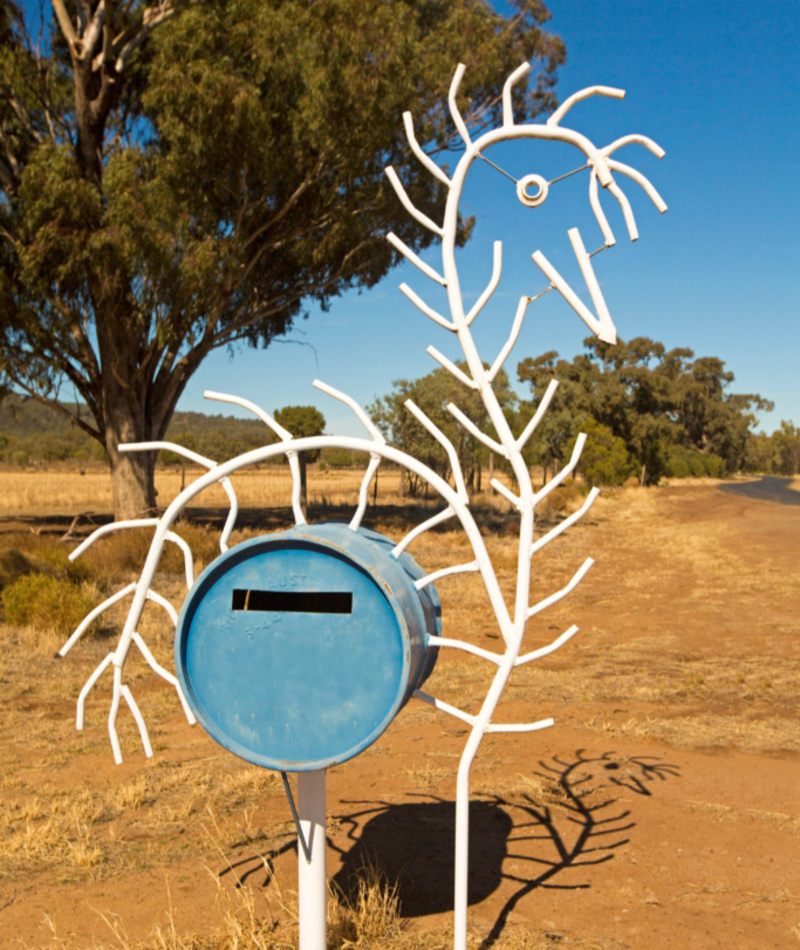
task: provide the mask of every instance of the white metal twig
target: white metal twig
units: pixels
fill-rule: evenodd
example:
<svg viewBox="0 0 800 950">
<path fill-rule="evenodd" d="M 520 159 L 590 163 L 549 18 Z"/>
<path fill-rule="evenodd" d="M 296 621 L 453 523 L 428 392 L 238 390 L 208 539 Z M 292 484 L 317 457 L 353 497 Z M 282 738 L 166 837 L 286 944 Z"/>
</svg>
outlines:
<svg viewBox="0 0 800 950">
<path fill-rule="evenodd" d="M 361 483 L 359 495 L 359 504 L 349 524 L 349 528 L 354 531 L 358 530 L 367 507 L 369 486 L 376 473 L 381 461 L 380 455 L 373 454 Z"/>
<path fill-rule="evenodd" d="M 386 175 L 404 207 L 420 224 L 440 237 L 443 237 L 443 229 L 417 208 L 411 201 L 400 179 L 392 166 L 387 166 L 384 170 Z"/>
<path fill-rule="evenodd" d="M 541 421 L 548 408 L 551 401 L 559 385 L 558 380 L 552 378 L 540 402 L 536 412 L 516 441 L 516 446 L 518 450 L 522 449 Z"/>
<path fill-rule="evenodd" d="M 476 390 L 480 388 L 480 383 L 467 375 L 455 364 L 446 357 L 437 349 L 431 345 L 426 348 L 427 353 L 438 362 L 456 378 L 466 386 Z"/>
<path fill-rule="evenodd" d="M 493 451 L 505 458 L 509 457 L 508 450 L 478 428 L 453 402 L 447 404 L 446 408 L 462 426 L 476 438 Z"/>
<path fill-rule="evenodd" d="M 406 136 L 413 153 L 425 168 L 435 177 L 449 188 L 452 183 L 444 171 L 420 146 L 415 135 L 412 116 L 411 112 L 407 111 L 403 113 L 403 119 Z"/>
<path fill-rule="evenodd" d="M 512 103 L 512 88 L 519 80 L 530 72 L 531 67 L 529 62 L 523 62 L 520 66 L 509 75 L 505 82 L 502 95 L 503 107 L 503 122 L 504 126 L 514 126 L 514 121 Z"/>
<path fill-rule="evenodd" d="M 500 665 L 504 658 L 502 654 L 497 654 L 479 647 L 469 642 L 450 638 L 446 638 L 435 636 L 430 636 L 430 642 L 431 646 L 437 647 L 445 647 L 454 648 L 482 658 L 488 660 L 496 665 Z"/>
<path fill-rule="evenodd" d="M 448 506 L 447 508 L 428 519 L 407 533 L 403 539 L 392 549 L 391 554 L 394 558 L 399 558 L 402 553 L 414 540 L 425 532 L 453 517 L 456 512 L 452 506 Z"/>
<path fill-rule="evenodd" d="M 137 582 L 133 582 L 109 597 L 99 605 L 89 612 L 59 651 L 60 657 L 65 657 L 95 619 L 116 603 L 135 590 Z"/>
<path fill-rule="evenodd" d="M 529 619 L 548 607 L 567 596 L 577 585 L 582 579 L 595 562 L 590 556 L 584 562 L 565 587 L 545 598 L 529 609 L 527 613 L 527 619 Z"/>
<path fill-rule="evenodd" d="M 616 245 L 616 239 L 601 205 L 598 192 L 598 182 L 596 169 L 593 168 L 590 174 L 589 191 L 589 196 L 591 208 L 603 234 L 605 246 L 610 247 Z"/>
<path fill-rule="evenodd" d="M 496 478 L 492 478 L 490 482 L 491 486 L 500 494 L 510 502 L 513 506 L 519 510 L 521 506 L 521 497 L 515 494 L 501 482 Z"/>
<path fill-rule="evenodd" d="M 471 562 L 444 568 L 429 574 L 415 581 L 414 586 L 417 591 L 421 590 L 425 587 L 447 576 L 463 573 L 474 572 L 479 571 L 480 567 L 476 559 Z"/>
<path fill-rule="evenodd" d="M 241 406 L 251 412 L 263 421 L 274 434 L 283 442 L 291 441 L 293 437 L 291 433 L 277 422 L 272 416 L 255 403 L 244 398 L 228 394 L 207 390 L 204 394 L 204 398 Z M 295 451 L 287 451 L 286 456 L 289 464 L 292 477 L 292 485 L 291 504 L 296 525 L 301 525 L 306 523 L 301 501 L 301 474 L 299 460 Z"/>
<path fill-rule="evenodd" d="M 524 733 L 536 731 L 553 726 L 555 721 L 551 718 L 547 718 L 536 722 L 523 724 L 497 724 L 491 723 L 486 726 L 486 733 Z"/>
<path fill-rule="evenodd" d="M 619 88 L 596 85 L 579 91 L 569 96 L 553 114 L 547 119 L 547 126 L 558 126 L 563 118 L 576 103 L 596 95 L 623 100 L 625 96 L 625 90 Z"/>
<path fill-rule="evenodd" d="M 567 478 L 574 470 L 579 460 L 586 441 L 586 437 L 585 433 L 579 433 L 574 446 L 570 460 L 552 480 L 533 496 L 533 503 L 534 507 Z"/>
<path fill-rule="evenodd" d="M 529 302 L 528 296 L 522 296 L 519 302 L 509 337 L 507 341 L 501 350 L 487 375 L 488 382 L 492 382 L 510 354 L 518 338 L 524 319 Z"/>
<path fill-rule="evenodd" d="M 445 712 L 465 723 L 474 726 L 476 722 L 476 717 L 470 715 L 445 702 L 418 689 L 413 692 L 414 697 L 430 705 L 434 706 L 437 710 Z"/>
<path fill-rule="evenodd" d="M 595 487 L 590 492 L 581 508 L 566 518 L 555 527 L 532 544 L 531 549 L 531 555 L 533 555 L 574 524 L 589 510 L 600 493 L 599 489 Z"/>
<path fill-rule="evenodd" d="M 384 445 L 386 440 L 382 433 L 360 405 L 351 397 L 345 393 L 317 379 L 312 382 L 313 387 L 348 406 L 364 426 L 371 437 L 377 442 Z"/>
<path fill-rule="evenodd" d="M 138 632 L 134 632 L 133 639 L 148 664 L 157 675 L 174 686 L 176 690 L 188 722 L 193 725 L 197 721 L 186 700 L 177 677 L 168 671 L 158 663 L 146 643 Z"/>
<path fill-rule="evenodd" d="M 423 260 L 400 239 L 393 232 L 389 232 L 386 236 L 387 241 L 407 259 L 428 277 L 443 286 L 447 285 L 446 284 L 445 278 Z"/>
<path fill-rule="evenodd" d="M 470 310 L 466 317 L 466 325 L 470 326 L 474 320 L 494 293 L 499 283 L 502 272 L 502 242 L 498 240 L 493 243 L 493 268 L 491 277 L 489 283 Z"/>
<path fill-rule="evenodd" d="M 621 173 L 637 183 L 646 193 L 660 213 L 665 213 L 668 208 L 662 197 L 649 180 L 637 170 L 623 163 L 613 159 L 608 159 L 608 164 L 612 169 Z"/>
<path fill-rule="evenodd" d="M 592 332 L 602 340 L 612 344 L 616 344 L 616 330 L 610 316 L 592 266 L 577 228 L 569 229 L 568 235 L 597 312 L 593 314 L 558 271 L 540 250 L 534 252 L 531 258 Z M 613 183 L 608 188 L 618 190 Z M 623 200 L 628 203 L 620 191 Z"/>
<path fill-rule="evenodd" d="M 578 626 L 573 625 L 550 644 L 546 646 L 517 657 L 514 663 L 515 667 L 521 666 L 550 654 L 558 649 L 571 639 L 579 630 Z"/>
<path fill-rule="evenodd" d="M 446 319 L 421 299 L 406 283 L 402 283 L 398 288 L 419 310 L 440 326 L 452 332 L 456 331 L 455 325 Z"/>
<path fill-rule="evenodd" d="M 449 90 L 448 99 L 448 103 L 451 116 L 458 132 L 467 148 L 471 146 L 471 139 L 465 123 L 458 108 L 456 98 L 461 81 L 466 70 L 465 64 L 460 63 L 457 67 Z"/>
<path fill-rule="evenodd" d="M 438 427 L 412 400 L 408 399 L 404 404 L 407 409 L 440 444 L 446 450 L 459 498 L 466 504 L 469 500 L 458 455 L 452 443 Z"/>
</svg>

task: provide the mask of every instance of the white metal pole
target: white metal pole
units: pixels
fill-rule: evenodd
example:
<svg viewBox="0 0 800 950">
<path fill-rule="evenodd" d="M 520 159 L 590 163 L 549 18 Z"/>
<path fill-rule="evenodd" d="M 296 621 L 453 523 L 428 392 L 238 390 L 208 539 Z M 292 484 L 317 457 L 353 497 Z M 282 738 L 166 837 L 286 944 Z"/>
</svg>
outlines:
<svg viewBox="0 0 800 950">
<path fill-rule="evenodd" d="M 301 845 L 298 840 L 298 888 L 299 950 L 326 950 L 327 922 L 326 917 L 327 901 L 326 850 L 326 796 L 325 791 L 326 769 L 311 771 L 301 771 L 297 773 L 298 815 L 301 829 L 309 850 L 310 860 L 306 859 Z"/>
</svg>

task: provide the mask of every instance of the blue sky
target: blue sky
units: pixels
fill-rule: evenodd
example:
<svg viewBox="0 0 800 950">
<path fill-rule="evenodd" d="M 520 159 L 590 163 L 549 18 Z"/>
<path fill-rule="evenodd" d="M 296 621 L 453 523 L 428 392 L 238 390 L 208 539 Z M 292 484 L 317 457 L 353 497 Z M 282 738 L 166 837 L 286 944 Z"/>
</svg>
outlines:
<svg viewBox="0 0 800 950">
<path fill-rule="evenodd" d="M 614 85 L 628 91 L 625 101 L 595 98 L 574 107 L 565 123 L 603 145 L 628 132 L 646 133 L 667 151 L 661 162 L 638 146 L 629 146 L 616 156 L 646 173 L 670 207 L 662 217 L 634 183 L 620 179 L 634 207 L 641 238 L 631 245 L 613 203 L 603 202 L 619 243 L 592 260 L 620 337 L 645 336 L 723 359 L 736 378 L 731 391 L 759 393 L 775 402 L 775 412 L 762 416 L 762 428 L 771 432 L 785 418 L 800 423 L 800 332 L 800 191 L 798 184 L 800 73 L 800 5 L 797 1 L 679 0 L 551 0 L 551 29 L 563 37 L 569 54 L 558 85 L 560 99 L 590 84 Z M 271 410 L 282 405 L 315 403 L 328 418 L 328 431 L 360 435 L 359 425 L 310 385 L 316 375 L 365 403 L 388 391 L 395 377 L 415 378 L 437 367 L 424 350 L 431 342 L 451 358 L 459 357 L 451 335 L 433 325 L 396 290 L 403 279 L 433 303 L 430 281 L 405 264 L 371 291 L 336 299 L 328 314 L 312 313 L 290 336 L 315 348 L 284 342 L 264 351 L 214 354 L 192 380 L 178 408 L 216 411 L 201 398 L 204 387 L 239 393 Z M 483 358 L 491 361 L 506 338 L 519 294 L 535 294 L 547 284 L 529 257 L 539 247 L 584 297 L 582 282 L 565 232 L 577 224 L 589 250 L 603 243 L 589 211 L 586 172 L 552 187 L 547 203 L 540 209 L 526 210 L 516 202 L 513 184 L 483 165 L 465 200 L 478 220 L 474 239 L 462 253 L 461 278 L 469 291 L 479 293 L 490 277 L 492 240 L 504 240 L 504 277 L 496 294 L 475 325 Z M 518 360 L 554 348 L 567 359 L 581 351 L 586 329 L 562 299 L 553 292 L 530 307 L 523 332 L 507 366 L 513 380 Z M 499 160 L 513 173 L 568 171 L 578 163 L 554 143 L 527 143 L 507 148 Z"/>
</svg>

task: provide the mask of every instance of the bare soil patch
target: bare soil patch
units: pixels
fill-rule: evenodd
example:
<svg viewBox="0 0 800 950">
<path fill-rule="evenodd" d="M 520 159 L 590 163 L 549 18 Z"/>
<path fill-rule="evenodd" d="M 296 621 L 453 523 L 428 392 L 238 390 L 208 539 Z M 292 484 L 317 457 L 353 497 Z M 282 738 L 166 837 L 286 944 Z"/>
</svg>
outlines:
<svg viewBox="0 0 800 950">
<path fill-rule="evenodd" d="M 543 551 L 534 563 L 535 591 L 540 597 L 563 586 L 587 554 L 597 562 L 576 593 L 534 618 L 526 649 L 547 643 L 575 621 L 582 630 L 563 650 L 515 674 L 500 715 L 527 720 L 553 715 L 556 727 L 524 737 L 489 736 L 474 764 L 470 920 L 475 947 L 545 948 L 560 945 L 588 950 L 800 947 L 800 567 L 800 509 L 737 497 L 708 484 L 606 492 L 584 520 Z M 257 925 L 266 945 L 290 941 L 296 869 L 293 829 L 278 777 L 238 761 L 184 721 L 175 696 L 140 663 L 130 675 L 157 747 L 153 760 L 144 760 L 132 722 L 121 716 L 124 765 L 114 766 L 106 740 L 109 682 L 103 679 L 88 704 L 86 731 L 74 731 L 75 698 L 88 674 L 111 647 L 119 613 L 64 660 L 53 658 L 59 642 L 49 633 L 1 626 L 0 671 L 0 948 L 83 950 L 94 947 L 255 947 L 230 935 Z M 369 751 L 328 773 L 329 877 L 348 893 L 366 862 L 382 868 L 400 903 L 399 929 L 374 937 L 374 946 L 447 947 L 451 910 L 454 776 L 466 733 L 460 723 L 413 702 Z M 485 596 L 469 574 L 440 581 L 445 633 L 499 651 Z M 490 672 L 482 660 L 447 653 L 441 657 L 428 691 L 473 712 L 484 695 Z M 512 521 L 494 506 L 483 514 L 491 552 L 510 591 L 515 566 Z M 432 571 L 469 554 L 462 535 L 444 530 L 414 542 L 413 555 Z M 142 631 L 161 662 L 171 664 L 170 625 L 154 610 Z M 403 519 L 420 511 L 375 508 L 370 525 L 399 537 Z M 182 594 L 177 570 L 158 588 L 177 604 Z M 3 549 L 14 548 L 15 534 L 3 533 Z M 210 939 L 221 928 L 228 943 Z"/>
</svg>

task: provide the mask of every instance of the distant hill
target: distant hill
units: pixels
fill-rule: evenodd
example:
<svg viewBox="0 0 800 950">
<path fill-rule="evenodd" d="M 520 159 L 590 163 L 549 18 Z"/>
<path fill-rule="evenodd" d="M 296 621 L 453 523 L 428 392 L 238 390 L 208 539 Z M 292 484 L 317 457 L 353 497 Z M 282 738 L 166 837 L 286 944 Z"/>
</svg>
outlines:
<svg viewBox="0 0 800 950">
<path fill-rule="evenodd" d="M 12 393 L 0 402 L 0 461 L 22 464 L 74 460 L 103 462 L 107 459 L 101 446 L 62 414 L 27 398 Z M 214 460 L 222 460 L 272 442 L 271 434 L 261 420 L 190 412 L 175 412 L 168 431 L 166 440 L 178 442 Z M 159 461 L 167 463 L 178 461 L 174 454 L 161 452 Z M 75 403 L 62 403 L 73 414 L 77 407 Z"/>
</svg>

